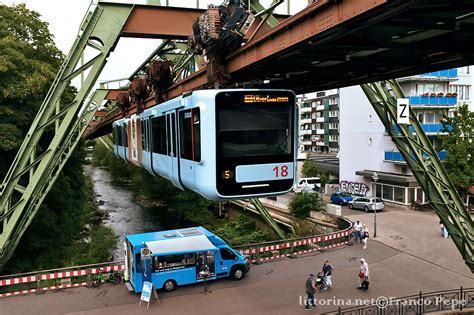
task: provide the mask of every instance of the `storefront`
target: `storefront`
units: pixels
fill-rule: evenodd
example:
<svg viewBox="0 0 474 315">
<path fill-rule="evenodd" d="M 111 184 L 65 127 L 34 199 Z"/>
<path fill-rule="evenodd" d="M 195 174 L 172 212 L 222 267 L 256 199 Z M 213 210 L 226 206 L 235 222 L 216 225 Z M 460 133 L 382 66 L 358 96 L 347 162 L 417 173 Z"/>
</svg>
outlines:
<svg viewBox="0 0 474 315">
<path fill-rule="evenodd" d="M 381 198 L 385 202 L 393 203 L 401 205 L 411 205 L 416 201 L 419 203 L 424 203 L 428 202 L 424 193 L 414 177 L 414 176 L 380 172 L 377 171 L 378 179 L 376 183 L 374 182 L 372 178 L 374 171 L 368 170 L 361 171 L 357 171 L 356 174 L 362 176 L 371 182 L 371 195 Z"/>
</svg>

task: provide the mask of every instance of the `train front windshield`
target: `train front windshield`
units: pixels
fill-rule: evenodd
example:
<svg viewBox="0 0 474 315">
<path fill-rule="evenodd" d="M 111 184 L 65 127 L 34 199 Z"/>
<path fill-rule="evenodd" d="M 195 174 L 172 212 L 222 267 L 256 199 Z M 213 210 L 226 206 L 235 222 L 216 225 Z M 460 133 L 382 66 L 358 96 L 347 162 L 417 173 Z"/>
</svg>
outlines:
<svg viewBox="0 0 474 315">
<path fill-rule="evenodd" d="M 268 165 L 270 172 L 262 170 L 263 173 L 273 174 L 275 167 L 286 167 L 283 163 L 294 161 L 294 121 L 295 101 L 294 94 L 288 91 L 233 91 L 216 94 L 217 166 L 217 173 L 218 191 L 224 195 L 239 195 L 264 193 L 274 191 L 281 191 L 292 188 L 292 176 L 281 176 L 289 173 L 282 173 L 277 169 L 275 178 L 270 178 L 264 174 L 262 178 L 258 178 L 260 169 L 248 170 L 254 173 L 254 177 L 249 178 L 243 174 L 239 180 L 237 167 L 247 165 Z M 287 168 L 294 165 L 287 164 Z M 272 162 L 276 166 L 270 166 Z"/>
</svg>

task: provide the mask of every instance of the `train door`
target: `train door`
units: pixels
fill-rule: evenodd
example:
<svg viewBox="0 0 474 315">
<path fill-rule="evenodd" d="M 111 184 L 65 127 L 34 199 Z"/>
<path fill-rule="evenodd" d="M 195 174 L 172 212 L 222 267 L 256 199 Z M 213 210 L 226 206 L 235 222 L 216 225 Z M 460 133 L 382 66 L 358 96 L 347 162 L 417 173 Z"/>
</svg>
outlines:
<svg viewBox="0 0 474 315">
<path fill-rule="evenodd" d="M 179 126 L 180 150 L 180 174 L 181 182 L 189 189 L 195 190 L 195 164 L 201 162 L 200 127 L 200 112 L 199 108 L 193 108 L 184 110 L 178 112 Z"/>
<path fill-rule="evenodd" d="M 179 168 L 178 164 L 177 143 L 176 116 L 176 112 L 166 112 L 167 130 L 167 151 L 170 158 L 170 164 L 169 175 L 174 186 L 183 189 L 183 188 L 179 180 Z"/>
<path fill-rule="evenodd" d="M 139 115 L 133 115 L 130 120 L 130 129 L 129 127 L 130 135 L 130 156 L 131 162 L 135 164 L 140 166 L 142 163 L 142 154 L 141 127 L 141 123 Z"/>
</svg>

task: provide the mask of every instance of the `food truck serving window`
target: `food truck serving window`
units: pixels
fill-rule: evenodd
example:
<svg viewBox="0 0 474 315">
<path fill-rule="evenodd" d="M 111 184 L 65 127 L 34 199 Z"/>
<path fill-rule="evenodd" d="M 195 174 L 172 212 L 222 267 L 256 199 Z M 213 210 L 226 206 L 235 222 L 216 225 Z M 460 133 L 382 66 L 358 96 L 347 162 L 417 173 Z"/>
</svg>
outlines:
<svg viewBox="0 0 474 315">
<path fill-rule="evenodd" d="M 193 266 L 195 265 L 195 253 L 187 253 L 185 254 L 180 254 L 161 256 L 153 256 L 153 272 L 173 269 Z"/>
</svg>

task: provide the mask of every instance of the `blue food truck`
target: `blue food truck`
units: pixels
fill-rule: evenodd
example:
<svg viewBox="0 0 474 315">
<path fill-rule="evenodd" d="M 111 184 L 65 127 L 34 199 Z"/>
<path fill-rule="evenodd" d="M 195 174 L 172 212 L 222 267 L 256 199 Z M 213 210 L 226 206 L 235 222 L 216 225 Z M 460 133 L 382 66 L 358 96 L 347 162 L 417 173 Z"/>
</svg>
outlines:
<svg viewBox="0 0 474 315">
<path fill-rule="evenodd" d="M 237 280 L 242 279 L 249 270 L 249 264 L 245 256 L 229 247 L 223 240 L 203 227 L 193 227 L 184 229 L 172 230 L 139 234 L 127 235 L 125 239 L 125 259 L 126 263 L 125 276 L 133 287 L 135 292 L 141 292 L 144 281 L 152 282 L 157 289 L 161 288 L 167 291 L 172 291 L 178 286 L 226 277 L 230 277 Z"/>
</svg>

